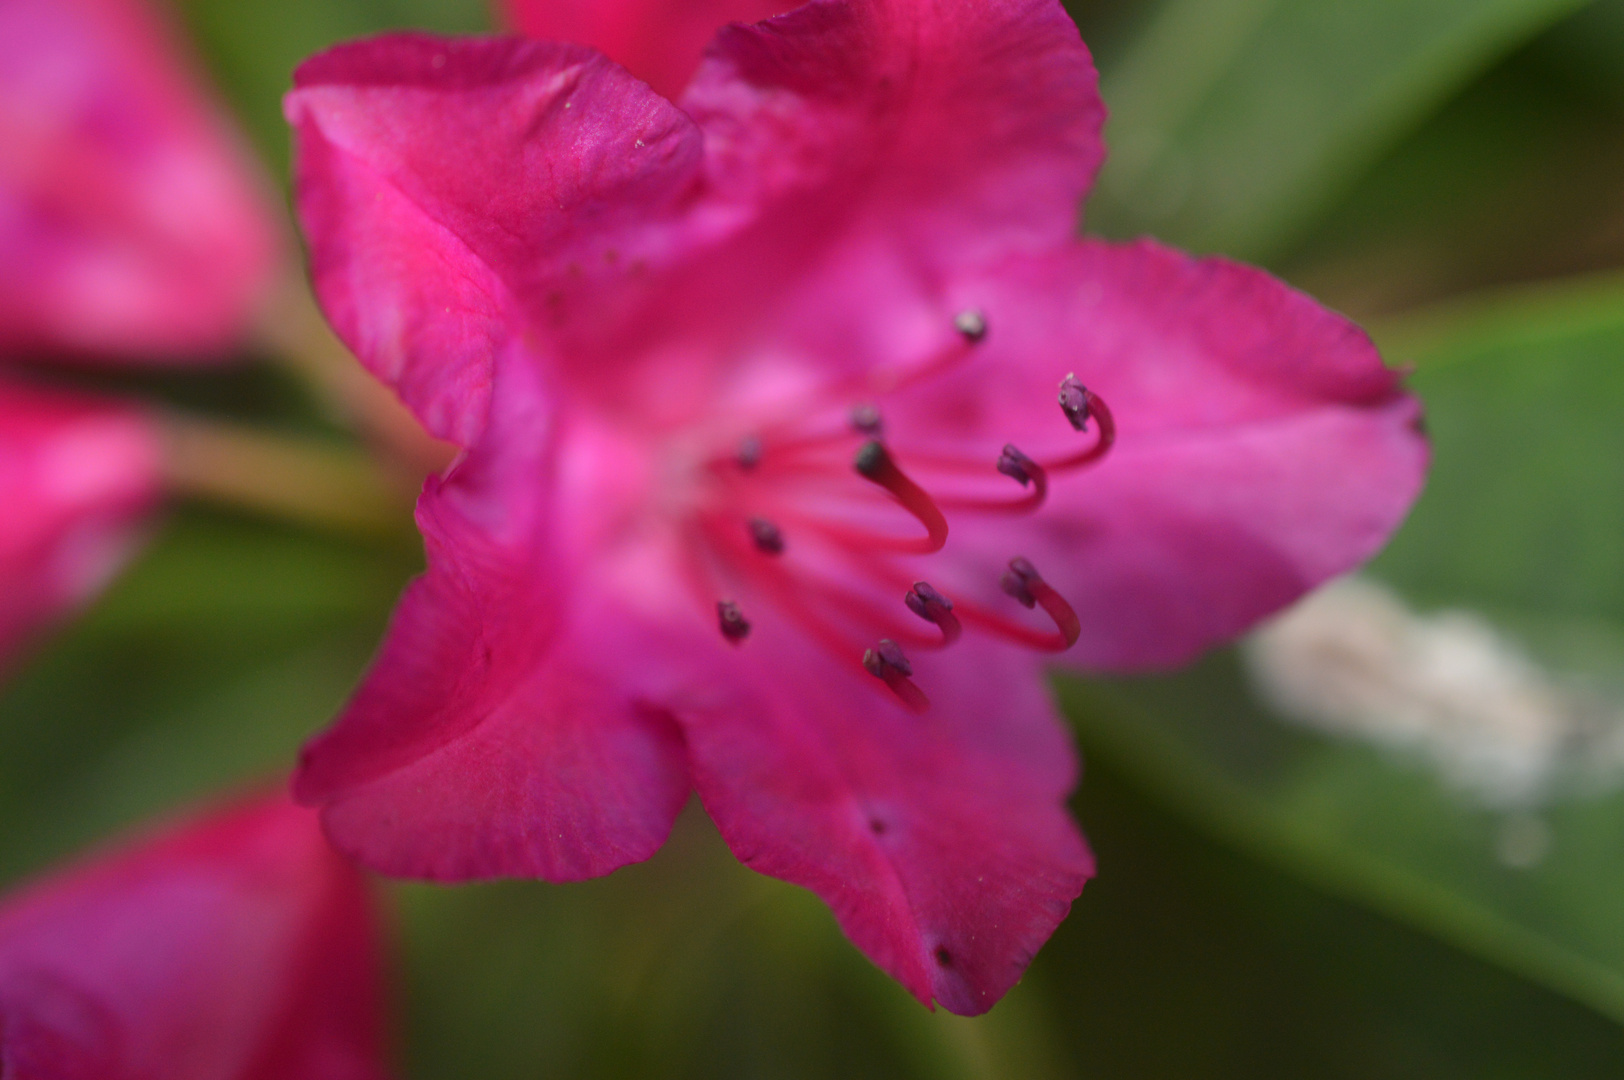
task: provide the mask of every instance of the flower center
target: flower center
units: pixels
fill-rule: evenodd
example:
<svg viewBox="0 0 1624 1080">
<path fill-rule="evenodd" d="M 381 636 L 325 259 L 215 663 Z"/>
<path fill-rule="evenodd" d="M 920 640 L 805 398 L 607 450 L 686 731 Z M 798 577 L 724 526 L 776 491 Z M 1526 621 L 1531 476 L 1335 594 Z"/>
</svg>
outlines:
<svg viewBox="0 0 1624 1080">
<path fill-rule="evenodd" d="M 832 654 L 862 667 L 914 712 L 930 707 L 903 649 L 948 648 L 969 628 L 1042 651 L 1061 651 L 1075 645 L 1081 630 L 1077 614 L 1026 557 L 1013 557 L 1000 583 L 1005 594 L 1028 609 L 1041 608 L 1054 626 L 1041 630 L 916 578 L 904 561 L 940 552 L 949 540 L 949 514 L 1029 515 L 1043 507 L 1052 477 L 1091 466 L 1107 454 L 1115 439 L 1115 422 L 1105 403 L 1069 374 L 1059 385 L 1059 409 L 1074 430 L 1094 435 L 1079 452 L 1039 462 L 1009 443 L 993 461 L 889 445 L 881 411 L 870 403 L 851 407 L 844 423 L 830 424 L 827 409 L 808 410 L 818 418 L 766 425 L 704 462 L 707 496 L 692 507 L 685 526 L 689 561 L 696 581 L 715 598 L 719 631 L 733 645 L 745 645 L 754 619 L 789 618 Z M 986 338 L 989 324 L 979 312 L 967 311 L 954 318 L 955 341 L 939 355 L 901 378 L 867 378 L 834 389 L 835 400 L 895 391 L 959 364 Z M 980 490 L 1001 474 L 1023 489 L 1016 495 L 989 495 Z M 736 597 L 740 587 L 772 610 L 748 612 Z M 898 509 L 913 520 L 905 530 Z"/>
</svg>

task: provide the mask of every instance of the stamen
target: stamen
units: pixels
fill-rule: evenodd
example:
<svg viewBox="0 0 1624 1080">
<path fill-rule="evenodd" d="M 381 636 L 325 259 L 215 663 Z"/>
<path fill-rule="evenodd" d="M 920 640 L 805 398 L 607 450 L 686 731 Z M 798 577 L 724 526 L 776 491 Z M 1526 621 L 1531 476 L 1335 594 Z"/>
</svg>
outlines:
<svg viewBox="0 0 1624 1080">
<path fill-rule="evenodd" d="M 879 437 L 883 431 L 883 419 L 877 407 L 872 404 L 866 403 L 858 405 L 852 409 L 849 420 L 853 431 L 875 438 Z"/>
<path fill-rule="evenodd" d="M 954 319 L 954 327 L 966 340 L 972 343 L 978 343 L 986 336 L 988 329 L 986 317 L 981 311 L 974 309 L 966 309 L 958 313 Z"/>
<path fill-rule="evenodd" d="M 1012 500 L 991 498 L 943 497 L 938 504 L 946 509 L 1015 512 L 1029 512 L 1038 509 L 1046 500 L 1048 482 L 1046 470 L 1012 444 L 1006 444 L 995 465 L 997 472 L 1016 480 L 1024 487 L 1033 488 L 1028 494 Z"/>
<path fill-rule="evenodd" d="M 1003 591 L 1028 608 L 1041 605 L 1054 621 L 1064 643 L 1060 648 L 1070 648 L 1080 638 L 1080 620 L 1067 601 L 1042 579 L 1031 562 L 1022 556 L 1010 560 L 1009 569 L 999 581 Z"/>
<path fill-rule="evenodd" d="M 1094 443 L 1083 451 L 1069 457 L 1046 463 L 1045 467 L 1052 471 L 1071 469 L 1093 463 L 1106 455 L 1115 442 L 1116 428 L 1113 415 L 1104 400 L 1084 387 L 1071 373 L 1060 384 L 1059 401 L 1063 413 L 1077 431 L 1086 431 L 1090 417 L 1096 421 L 1098 431 Z"/>
<path fill-rule="evenodd" d="M 750 634 L 751 624 L 743 615 L 737 603 L 732 601 L 718 601 L 716 606 L 720 631 L 727 640 L 736 645 L 742 643 Z"/>
<path fill-rule="evenodd" d="M 919 617 L 938 626 L 942 632 L 944 646 L 951 644 L 961 636 L 962 628 L 958 618 L 952 614 L 953 602 L 926 582 L 915 582 L 904 598 L 905 605 Z"/>
<path fill-rule="evenodd" d="M 866 650 L 863 656 L 863 666 L 871 674 L 885 682 L 895 695 L 914 713 L 923 713 L 929 709 L 929 700 L 918 686 L 911 681 L 912 670 L 911 665 L 899 646 L 889 639 L 881 639 L 874 648 Z"/>
<path fill-rule="evenodd" d="M 752 540 L 757 550 L 764 554 L 776 556 L 782 554 L 785 548 L 784 538 L 781 529 L 767 518 L 755 517 L 748 521 L 748 529 Z"/>
<path fill-rule="evenodd" d="M 745 471 L 750 471 L 754 469 L 760 464 L 764 451 L 763 443 L 760 437 L 755 435 L 751 435 L 743 438 L 740 442 L 736 453 L 735 460 L 739 467 Z"/>
<path fill-rule="evenodd" d="M 928 554 L 941 550 L 947 540 L 948 528 L 946 519 L 931 497 L 899 469 L 881 442 L 872 439 L 860 448 L 854 460 L 854 467 L 860 475 L 890 492 L 927 530 L 928 536 L 922 540 L 901 542 L 895 549 L 912 553 Z"/>
</svg>

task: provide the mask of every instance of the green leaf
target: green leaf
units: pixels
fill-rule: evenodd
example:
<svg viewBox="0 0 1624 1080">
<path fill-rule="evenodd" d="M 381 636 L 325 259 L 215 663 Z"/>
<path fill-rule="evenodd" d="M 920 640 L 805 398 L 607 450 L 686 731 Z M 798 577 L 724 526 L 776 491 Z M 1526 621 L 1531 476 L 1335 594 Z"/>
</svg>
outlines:
<svg viewBox="0 0 1624 1080">
<path fill-rule="evenodd" d="M 1090 210 L 1090 226 L 1117 237 L 1147 230 L 1189 247 L 1257 259 L 1276 255 L 1396 139 L 1499 56 L 1584 4 L 1585 0 L 1375 0 L 1351 5 L 1305 0 L 1169 0 L 1119 65 L 1105 74 L 1102 91 L 1110 108 L 1112 152 Z"/>
<path fill-rule="evenodd" d="M 1565 792 L 1537 811 L 1550 839 L 1548 853 L 1533 868 L 1516 868 L 1498 854 L 1512 820 L 1449 787 L 1422 761 L 1284 724 L 1258 702 L 1233 653 L 1224 653 L 1177 677 L 1073 684 L 1067 692 L 1085 747 L 1203 826 L 1342 895 L 1365 902 L 1624 1021 L 1624 788 Z M 1379 330 L 1392 352 L 1418 362 L 1413 386 L 1426 401 L 1436 463 L 1416 511 L 1371 571 L 1423 608 L 1444 605 L 1483 612 L 1559 672 L 1586 675 L 1601 687 L 1624 680 L 1624 342 L 1624 282 L 1604 278 L 1465 303 Z"/>
<path fill-rule="evenodd" d="M 329 721 L 364 666 L 398 590 L 416 563 L 413 551 L 349 544 L 237 519 L 186 512 L 175 517 L 148 551 L 99 604 L 4 686 L 0 707 L 0 880 L 101 838 L 105 833 L 229 784 L 286 773 L 303 738 Z"/>
<path fill-rule="evenodd" d="M 220 89 L 279 179 L 287 175 L 289 137 L 281 110 L 281 98 L 291 86 L 292 70 L 305 58 L 336 43 L 393 29 L 420 29 L 444 33 L 471 33 L 489 29 L 489 6 L 486 0 L 209 0 L 178 0 L 181 16 Z"/>
</svg>

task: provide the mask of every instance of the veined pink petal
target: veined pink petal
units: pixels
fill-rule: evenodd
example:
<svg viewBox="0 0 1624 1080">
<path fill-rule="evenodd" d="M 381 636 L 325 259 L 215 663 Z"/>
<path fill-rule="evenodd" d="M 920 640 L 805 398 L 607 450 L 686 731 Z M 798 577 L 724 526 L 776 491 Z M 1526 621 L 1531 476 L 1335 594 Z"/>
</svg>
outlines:
<svg viewBox="0 0 1624 1080">
<path fill-rule="evenodd" d="M 0 505 L 6 509 L 0 515 L 0 665 L 33 635 L 94 597 L 135 549 L 147 516 L 155 509 L 160 493 L 161 451 L 157 432 L 147 417 L 135 409 L 0 381 Z"/>
<path fill-rule="evenodd" d="M 442 880 L 518 876 L 574 881 L 649 857 L 663 843 L 690 789 L 680 736 L 638 677 L 651 675 L 652 653 L 642 652 L 611 597 L 582 596 L 582 558 L 570 549 L 557 524 L 560 434 L 533 366 L 517 355 L 499 364 L 485 440 L 442 479 L 430 478 L 417 513 L 428 547 L 429 569 L 401 601 L 382 654 L 336 726 L 305 748 L 295 789 L 300 799 L 322 807 L 334 842 L 375 868 L 395 875 Z"/>
<path fill-rule="evenodd" d="M 990 329 L 974 363 L 883 404 L 898 447 L 949 448 L 966 459 L 987 461 L 986 475 L 1015 493 L 1015 485 L 991 473 L 1001 445 L 1009 441 L 1037 460 L 1061 458 L 1094 438 L 1071 430 L 1055 401 L 1058 382 L 1072 372 L 1114 411 L 1119 436 L 1108 458 L 1082 474 L 1052 474 L 1047 505 L 1026 522 L 1001 515 L 956 514 L 947 577 L 990 607 L 1022 615 L 997 586 L 1008 558 L 1025 555 L 1072 604 L 1082 619 L 1082 640 L 1062 659 L 1093 670 L 1131 670 L 1175 665 L 1237 634 L 1315 585 L 1370 558 L 1403 519 L 1420 489 L 1427 463 L 1427 445 L 1418 430 L 1419 408 L 1358 327 L 1260 271 L 1220 259 L 1194 259 L 1146 241 L 1120 246 L 1090 241 L 1043 258 L 1005 262 L 958 284 L 961 301 L 987 311 Z"/>
<path fill-rule="evenodd" d="M 706 132 L 706 172 L 720 197 L 756 206 L 776 204 L 762 219 L 805 272 L 805 245 L 829 228 L 876 235 L 915 252 L 914 261 L 926 275 L 1022 247 L 1047 247 L 1073 233 L 1081 202 L 1105 154 L 1100 132 L 1105 117 L 1090 56 L 1064 9 L 1048 0 L 813 0 L 782 17 L 754 26 L 732 26 L 723 31 L 681 103 Z"/>
<path fill-rule="evenodd" d="M 723 25 L 732 22 L 755 22 L 792 9 L 800 0 L 507 0 L 504 4 L 509 22 L 519 32 L 536 39 L 574 42 L 598 49 L 642 79 L 667 98 L 676 99 L 699 64 L 701 54 Z"/>
<path fill-rule="evenodd" d="M 1093 859 L 1063 804 L 1076 776 L 1075 760 L 1032 656 L 1005 646 L 978 647 L 973 664 L 950 652 L 913 655 L 915 673 L 933 700 L 926 716 L 908 712 L 856 666 L 834 664 L 797 637 L 764 622 L 727 673 L 729 687 L 748 687 L 737 705 L 679 710 L 691 751 L 697 791 L 737 857 L 753 869 L 808 887 L 826 901 L 853 942 L 927 1005 L 934 999 L 953 1012 L 972 1016 L 986 1011 L 1016 982 L 1094 872 Z"/>
<path fill-rule="evenodd" d="M 315 291 L 337 331 L 370 369 L 396 389 L 434 435 L 470 446 L 482 421 L 493 355 L 556 318 L 613 319 L 613 310 L 594 299 L 670 246 L 659 227 L 672 220 L 698 178 L 700 134 L 680 111 L 598 54 L 579 47 L 508 39 L 451 40 L 406 33 L 339 47 L 304 63 L 285 105 L 298 145 L 297 192 L 300 216 L 311 239 Z"/>
<path fill-rule="evenodd" d="M 370 898 L 362 878 L 326 846 L 314 815 L 277 796 L 221 809 L 42 879 L 0 905 L 0 1073 L 13 1080 L 364 1080 L 385 1076 L 379 942 Z"/>
<path fill-rule="evenodd" d="M 0 349 L 159 363 L 216 358 L 240 342 L 266 296 L 280 248 L 268 187 L 253 171 L 243 147 L 204 96 L 163 25 L 141 0 L 10 0 L 0 7 Z"/>
</svg>

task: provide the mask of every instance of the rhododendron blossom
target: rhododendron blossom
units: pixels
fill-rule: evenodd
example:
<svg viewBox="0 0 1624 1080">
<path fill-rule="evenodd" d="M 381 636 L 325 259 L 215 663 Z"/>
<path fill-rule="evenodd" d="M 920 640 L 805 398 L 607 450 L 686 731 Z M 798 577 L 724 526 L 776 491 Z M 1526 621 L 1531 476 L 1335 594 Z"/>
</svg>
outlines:
<svg viewBox="0 0 1624 1080">
<path fill-rule="evenodd" d="M 82 396 L 47 392 L 0 380 L 0 517 L 0 669 L 34 632 L 91 599 L 125 561 L 141 537 L 143 523 L 160 498 L 160 450 L 158 435 L 144 412 Z"/>
<path fill-rule="evenodd" d="M 0 5 L 0 368 L 21 361 L 192 364 L 220 359 L 246 339 L 272 285 L 279 253 L 277 216 L 241 145 L 195 80 L 160 20 L 141 0 L 8 0 Z M 23 640 L 91 598 L 134 547 L 141 519 L 156 504 L 160 479 L 159 433 L 149 416 L 136 410 L 28 390 L 0 381 L 0 666 L 10 660 Z"/>
<path fill-rule="evenodd" d="M 265 298 L 277 257 L 277 232 L 268 197 L 235 136 L 200 89 L 155 13 L 140 0 L 8 0 L 0 6 L 0 360 L 24 352 L 157 362 L 210 358 L 237 344 Z"/>
<path fill-rule="evenodd" d="M 279 796 L 226 807 L 47 877 L 0 901 L 0 1076 L 13 1080 L 373 1080 L 386 1076 L 379 940 L 371 898 L 361 876 L 326 845 L 313 814 Z"/>
<path fill-rule="evenodd" d="M 1425 465 L 1417 410 L 1359 329 L 1259 271 L 1140 244 L 1076 239 L 1077 206 L 1103 156 L 1094 69 L 1074 26 L 1054 0 L 817 0 L 763 24 L 723 28 L 675 104 L 592 48 L 550 42 L 396 35 L 340 47 L 306 62 L 285 107 L 297 135 L 297 193 L 319 297 L 341 337 L 461 457 L 426 485 L 417 510 L 430 564 L 402 601 L 379 658 L 336 727 L 308 746 L 296 784 L 340 846 L 385 873 L 448 880 L 517 875 L 563 881 L 599 875 L 655 852 L 693 789 L 745 864 L 817 891 L 855 943 L 917 996 L 963 1014 L 984 1011 L 1012 985 L 1094 871 L 1092 856 L 1064 807 L 1077 767 L 1043 677 L 1046 664 L 1119 672 L 1178 664 L 1376 551 L 1414 500 Z"/>
</svg>

